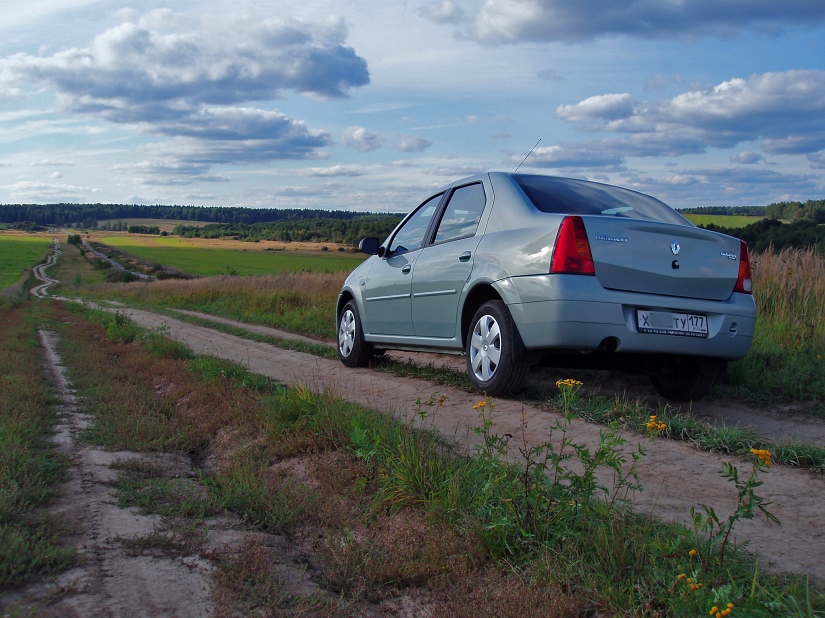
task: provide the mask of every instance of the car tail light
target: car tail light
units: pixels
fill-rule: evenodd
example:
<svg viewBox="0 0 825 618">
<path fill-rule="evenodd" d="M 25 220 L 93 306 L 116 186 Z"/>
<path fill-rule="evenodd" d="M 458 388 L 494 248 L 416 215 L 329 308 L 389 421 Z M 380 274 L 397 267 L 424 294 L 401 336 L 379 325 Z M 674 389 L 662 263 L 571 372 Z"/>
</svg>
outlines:
<svg viewBox="0 0 825 618">
<path fill-rule="evenodd" d="M 557 238 L 549 273 L 556 273 L 590 275 L 594 275 L 595 271 L 590 246 L 583 221 L 580 216 L 568 216 L 562 221 Z"/>
<path fill-rule="evenodd" d="M 744 241 L 740 240 L 741 246 L 738 278 L 734 290 L 736 292 L 752 294 L 752 284 L 750 263 L 747 245 Z"/>
</svg>

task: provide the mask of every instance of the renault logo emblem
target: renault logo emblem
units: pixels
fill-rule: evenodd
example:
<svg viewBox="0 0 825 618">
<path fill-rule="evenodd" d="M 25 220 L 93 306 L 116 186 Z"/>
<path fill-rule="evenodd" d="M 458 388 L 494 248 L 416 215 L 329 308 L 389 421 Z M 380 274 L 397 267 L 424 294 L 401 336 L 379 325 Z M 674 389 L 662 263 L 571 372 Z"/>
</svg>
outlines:
<svg viewBox="0 0 825 618">
<path fill-rule="evenodd" d="M 670 243 L 670 248 L 674 256 L 678 254 L 680 250 L 680 246 L 678 242 L 674 241 Z"/>
</svg>

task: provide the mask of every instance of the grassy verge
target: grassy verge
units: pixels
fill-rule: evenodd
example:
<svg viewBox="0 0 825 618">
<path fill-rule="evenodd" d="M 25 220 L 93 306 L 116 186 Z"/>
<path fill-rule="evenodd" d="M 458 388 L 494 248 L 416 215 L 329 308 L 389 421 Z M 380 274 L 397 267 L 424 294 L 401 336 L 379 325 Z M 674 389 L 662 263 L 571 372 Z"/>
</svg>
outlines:
<svg viewBox="0 0 825 618">
<path fill-rule="evenodd" d="M 0 330 L 0 588 L 21 585 L 39 576 L 61 571 L 75 563 L 76 555 L 74 548 L 61 546 L 59 522 L 38 511 L 56 495 L 56 486 L 63 478 L 67 462 L 43 439 L 57 420 L 51 390 L 42 372 L 36 324 L 29 312 L 32 306 L 26 304 L 2 313 L 3 326 Z"/>
<path fill-rule="evenodd" d="M 546 444 L 526 452 L 520 465 L 505 463 L 506 439 L 490 434 L 492 402 L 480 402 L 482 447 L 471 456 L 458 456 L 427 425 L 427 417 L 437 412 L 439 399 L 432 399 L 412 426 L 396 422 L 387 415 L 302 388 L 286 389 L 231 364 L 208 357 L 184 358 L 151 343 L 158 335 L 128 334 L 126 324 L 106 316 L 96 325 L 79 314 L 62 325 L 64 361 L 104 430 L 96 428 L 90 437 L 113 448 L 184 450 L 214 461 L 214 475 L 202 480 L 209 492 L 154 481 L 164 473 L 150 470 L 131 470 L 120 494 L 132 503 L 197 518 L 217 504 L 236 512 L 249 526 L 283 535 L 304 546 L 305 559 L 316 567 L 321 589 L 311 596 L 290 596 L 272 572 L 278 557 L 274 547 L 252 542 L 233 553 L 216 554 L 215 597 L 225 609 L 243 612 L 302 611 L 314 616 L 359 613 L 403 595 L 438 616 L 705 615 L 732 602 L 740 616 L 823 615 L 825 599 L 802 578 L 760 573 L 752 558 L 738 547 L 728 547 L 700 531 L 662 524 L 624 510 L 622 497 L 633 488 L 633 476 L 621 475 L 620 439 L 608 430 L 598 448 L 585 450 L 568 439 L 561 452 Z M 618 490 L 603 492 L 593 476 L 598 469 L 615 470 Z M 567 412 L 578 406 L 574 393 L 563 402 Z M 564 420 L 553 431 L 566 436 Z"/>
<path fill-rule="evenodd" d="M 810 469 L 820 474 L 825 474 L 825 448 L 796 441 L 778 443 L 767 440 L 754 431 L 746 428 L 718 425 L 697 419 L 690 414 L 678 412 L 667 406 L 654 409 L 645 403 L 632 400 L 621 394 L 612 398 L 592 394 L 577 399 L 578 405 L 572 412 L 585 420 L 646 434 L 649 415 L 656 414 L 669 428 L 660 435 L 664 438 L 684 441 L 706 451 L 738 456 L 748 456 L 751 448 L 767 449 L 774 453 L 774 461 L 790 466 Z M 442 386 L 449 386 L 471 392 L 475 391 L 464 373 L 447 368 L 381 358 L 375 358 L 371 366 L 374 370 L 387 372 L 400 376 L 427 380 Z M 332 359 L 337 359 L 337 352 L 333 346 L 291 340 L 254 333 L 246 329 L 201 318 L 169 311 L 169 315 L 186 322 L 215 329 L 239 337 Z M 556 412 L 562 412 L 561 396 L 534 390 L 525 394 L 525 401 L 548 408 Z"/>
<path fill-rule="evenodd" d="M 48 274 L 61 283 L 51 286 L 49 290 L 51 294 L 59 294 L 73 296 L 82 293 L 86 286 L 100 285 L 106 282 L 109 271 L 105 268 L 95 268 L 94 264 L 84 257 L 77 247 L 66 242 L 61 242 L 61 254 L 56 264 L 48 270 Z"/>
<path fill-rule="evenodd" d="M 692 414 L 679 412 L 666 405 L 655 410 L 643 402 L 618 395 L 612 398 L 595 395 L 577 397 L 576 404 L 569 412 L 587 421 L 643 433 L 647 432 L 651 414 L 668 427 L 659 434 L 662 438 L 683 441 L 705 451 L 747 458 L 753 449 L 766 449 L 772 452 L 774 462 L 790 466 L 808 469 L 820 474 L 825 474 L 825 448 L 797 441 L 773 442 L 749 428 L 713 424 L 696 418 Z M 564 395 L 557 395 L 544 402 L 558 413 L 564 409 Z"/>
<path fill-rule="evenodd" d="M 717 390 L 724 395 L 756 403 L 790 401 L 805 402 L 816 401 L 820 412 L 825 414 L 825 324 L 821 318 L 825 313 L 825 260 L 815 249 L 803 250 L 787 249 L 777 253 L 768 252 L 753 257 L 754 296 L 758 311 L 757 329 L 751 349 L 744 359 L 731 364 L 728 383 Z"/>
<path fill-rule="evenodd" d="M 97 299 L 117 299 L 136 306 L 189 309 L 246 322 L 266 325 L 321 338 L 332 339 L 336 335 L 332 309 L 345 276 L 341 273 L 300 272 L 254 277 L 221 276 L 185 281 L 178 280 L 160 281 L 150 284 L 138 283 L 107 285 L 87 288 L 84 292 L 85 297 Z"/>
</svg>

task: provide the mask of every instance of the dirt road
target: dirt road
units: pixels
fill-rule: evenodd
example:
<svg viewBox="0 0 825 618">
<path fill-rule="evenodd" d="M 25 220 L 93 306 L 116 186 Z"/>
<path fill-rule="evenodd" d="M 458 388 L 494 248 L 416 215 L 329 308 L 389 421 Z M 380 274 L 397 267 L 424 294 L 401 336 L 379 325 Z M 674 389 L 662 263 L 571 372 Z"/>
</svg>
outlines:
<svg viewBox="0 0 825 618">
<path fill-rule="evenodd" d="M 259 373 L 288 384 L 303 384 L 315 390 L 327 390 L 359 403 L 409 418 L 416 412 L 416 399 L 426 400 L 434 391 L 447 395 L 447 400 L 436 416 L 427 420 L 445 436 L 450 437 L 463 447 L 472 449 L 479 439 L 472 430 L 480 422 L 472 406 L 480 396 L 418 380 L 402 378 L 368 369 L 346 369 L 338 362 L 251 341 L 142 310 L 118 309 L 142 326 L 154 329 L 166 323 L 171 337 L 184 343 L 197 353 L 205 353 L 240 363 Z M 767 524 L 762 520 L 742 521 L 736 529 L 740 540 L 749 539 L 751 549 L 761 554 L 761 566 L 811 575 L 825 582 L 825 510 L 821 507 L 825 492 L 825 478 L 776 464 L 763 476 L 764 484 L 759 491 L 772 503 L 770 509 L 782 521 L 782 526 Z M 666 440 L 658 440 L 646 446 L 647 455 L 639 465 L 638 472 L 644 491 L 634 497 L 635 508 L 669 521 L 689 522 L 689 508 L 703 504 L 713 507 L 725 518 L 735 507 L 735 489 L 718 475 L 722 464 L 730 458 L 699 451 L 683 443 Z M 521 416 L 526 422 L 525 436 L 529 444 L 535 445 L 547 440 L 558 417 L 546 411 L 509 400 L 495 401 L 494 432 L 521 436 Z M 568 435 L 576 442 L 596 445 L 603 427 L 574 420 Z M 643 438 L 637 434 L 622 432 L 627 441 L 624 451 L 629 455 Z M 749 464 L 740 460 L 737 464 L 742 470 L 749 470 Z"/>
</svg>

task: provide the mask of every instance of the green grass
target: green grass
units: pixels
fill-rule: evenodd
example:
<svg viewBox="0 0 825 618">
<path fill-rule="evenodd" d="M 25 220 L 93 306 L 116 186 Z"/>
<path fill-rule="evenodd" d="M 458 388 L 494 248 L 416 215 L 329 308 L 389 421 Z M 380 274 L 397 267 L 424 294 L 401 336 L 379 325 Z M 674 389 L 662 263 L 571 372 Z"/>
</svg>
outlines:
<svg viewBox="0 0 825 618">
<path fill-rule="evenodd" d="M 44 439 L 57 419 L 50 388 L 42 373 L 36 324 L 32 316 L 25 315 L 31 305 L 27 303 L 14 310 L 3 312 L 0 333 L 0 587 L 21 585 L 41 575 L 58 572 L 74 564 L 76 557 L 74 548 L 61 546 L 59 522 L 43 514 L 40 509 L 56 496 L 56 484 L 63 480 L 67 461 Z"/>
<path fill-rule="evenodd" d="M 728 548 L 725 555 L 718 544 L 700 532 L 666 524 L 627 511 L 621 498 L 612 499 L 615 489 L 603 492 L 594 476 L 597 469 L 617 476 L 619 489 L 630 488 L 632 476 L 622 475 L 630 463 L 620 453 L 621 439 L 608 429 L 602 435 L 601 445 L 576 446 L 564 420 L 553 432 L 567 437 L 564 453 L 544 444 L 523 453 L 523 460 L 510 464 L 504 459 L 505 439 L 492 434 L 489 414 L 482 417 L 478 433 L 484 446 L 464 457 L 453 452 L 437 434 L 426 430 L 427 415 L 435 412 L 424 405 L 415 427 L 401 423 L 376 410 L 371 410 L 306 388 L 282 388 L 262 378 L 256 379 L 242 367 L 204 356 L 189 360 L 159 358 L 144 350 L 141 335 L 129 344 L 106 340 L 101 327 L 74 318 L 74 324 L 62 323 L 69 347 L 79 352 L 65 361 L 101 422 L 122 424 L 124 429 L 109 432 L 124 437 L 124 442 L 108 442 L 112 448 L 154 445 L 162 450 L 177 450 L 181 443 L 166 439 L 168 435 L 188 436 L 185 447 L 195 453 L 212 453 L 222 464 L 210 484 L 212 495 L 251 525 L 287 535 L 314 522 L 316 557 L 325 586 L 340 593 L 342 601 L 394 597 L 406 585 L 435 591 L 441 585 L 452 591 L 461 580 L 480 583 L 479 574 L 490 570 L 520 574 L 527 583 L 525 595 L 551 592 L 551 599 L 567 599 L 577 609 L 565 615 L 706 616 L 713 605 L 736 604 L 736 616 L 823 615 L 825 600 L 803 577 L 767 574 L 758 570 L 753 558 L 738 547 Z M 159 504 L 172 515 L 185 512 L 198 517 L 201 492 L 167 482 L 158 485 L 156 471 L 133 466 L 131 471 L 142 482 L 123 486 L 131 504 Z M 147 401 L 137 408 L 128 402 L 143 397 L 133 384 L 152 392 L 155 399 L 164 402 L 164 424 L 153 420 L 156 408 Z M 270 562 L 264 553 L 258 567 L 230 585 L 237 591 L 257 580 Z M 121 390 L 119 397 L 98 402 L 102 382 Z M 297 456 L 297 466 L 306 465 L 302 474 L 289 474 L 290 468 L 276 465 Z M 704 585 L 694 590 L 677 577 L 682 572 Z M 146 539 L 147 544 L 175 544 L 173 537 Z M 85 387 L 91 375 L 102 374 L 91 391 Z M 551 615 L 547 610 L 522 613 L 522 615 Z M 135 441 L 134 416 L 142 425 Z M 224 566 L 240 576 L 239 564 Z M 578 405 L 575 398 L 567 400 L 569 410 Z M 485 605 L 486 615 L 501 614 Z"/>
<path fill-rule="evenodd" d="M 319 272 L 336 272 L 352 270 L 362 262 L 365 256 L 358 257 L 342 252 L 304 251 L 257 251 L 252 244 L 249 251 L 219 248 L 214 242 L 208 245 L 174 237 L 140 238 L 125 236 L 108 236 L 101 239 L 103 243 L 129 254 L 200 276 L 209 276 L 221 274 L 260 275 L 308 270 Z"/>
<path fill-rule="evenodd" d="M 52 244 L 52 239 L 42 236 L 11 234 L 0 234 L 0 290 L 11 285 L 20 279 L 26 267 L 36 265 Z"/>
<path fill-rule="evenodd" d="M 760 216 L 715 215 L 695 214 L 683 214 L 686 218 L 696 225 L 707 225 L 712 224 L 723 227 L 736 228 L 744 227 L 753 223 L 755 223 L 764 218 Z"/>
</svg>

